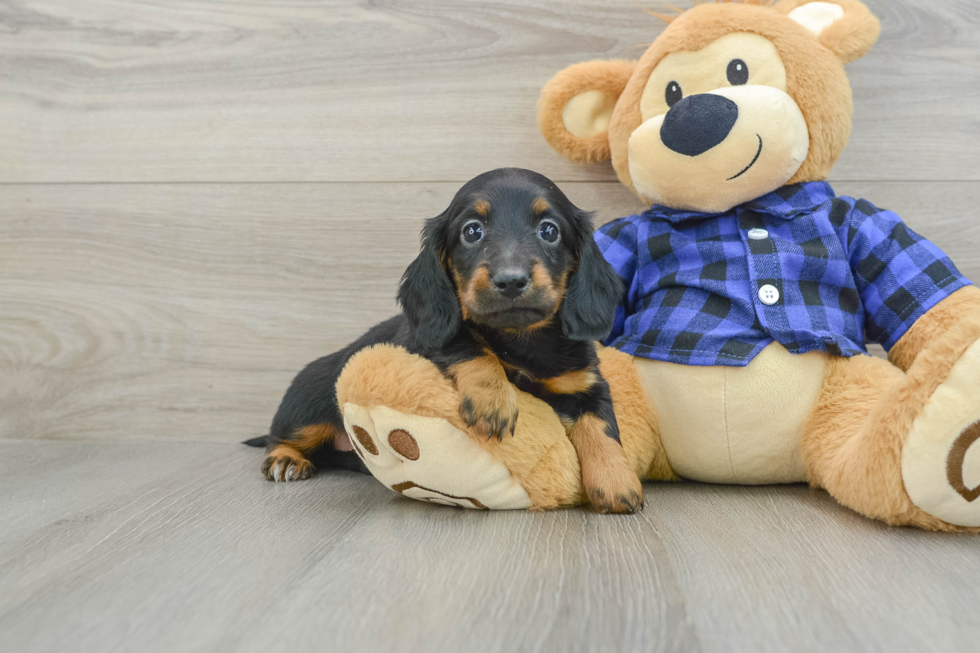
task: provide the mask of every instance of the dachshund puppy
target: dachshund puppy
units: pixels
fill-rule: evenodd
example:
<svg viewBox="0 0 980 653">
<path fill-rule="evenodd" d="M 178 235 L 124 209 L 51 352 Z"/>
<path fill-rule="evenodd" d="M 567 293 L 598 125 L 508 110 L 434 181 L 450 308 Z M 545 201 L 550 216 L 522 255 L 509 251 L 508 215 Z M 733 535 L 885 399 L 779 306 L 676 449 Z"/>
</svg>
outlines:
<svg viewBox="0 0 980 653">
<path fill-rule="evenodd" d="M 270 436 L 249 442 L 270 447 L 261 471 L 272 481 L 305 480 L 317 466 L 366 470 L 351 449 L 333 389 L 344 365 L 355 352 L 378 343 L 392 343 L 431 360 L 458 388 L 460 415 L 474 432 L 492 438 L 514 433 L 518 413 L 515 386 L 547 402 L 560 416 L 580 460 L 584 490 L 591 505 L 600 512 L 631 513 L 642 507 L 642 487 L 622 448 L 608 385 L 600 373 L 594 341 L 608 335 L 623 286 L 593 241 L 591 214 L 580 210 L 547 178 L 531 171 L 509 168 L 484 173 L 462 186 L 444 213 L 426 222 L 419 254 L 404 273 L 397 296 L 403 313 L 376 326 L 348 347 L 311 363 L 292 382 L 273 421 Z"/>
</svg>

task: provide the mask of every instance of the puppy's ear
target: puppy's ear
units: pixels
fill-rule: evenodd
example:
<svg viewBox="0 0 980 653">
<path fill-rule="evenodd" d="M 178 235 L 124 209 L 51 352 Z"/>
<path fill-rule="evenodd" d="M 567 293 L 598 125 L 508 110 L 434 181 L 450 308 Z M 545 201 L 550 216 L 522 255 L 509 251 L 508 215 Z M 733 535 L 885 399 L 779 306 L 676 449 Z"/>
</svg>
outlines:
<svg viewBox="0 0 980 653">
<path fill-rule="evenodd" d="M 423 230 L 420 253 L 402 275 L 397 298 L 407 317 L 415 338 L 422 347 L 429 349 L 437 349 L 445 345 L 461 326 L 461 312 L 458 300 L 444 266 L 444 246 L 450 215 L 448 211 L 439 216 L 428 220 Z"/>
<path fill-rule="evenodd" d="M 623 292 L 623 282 L 603 256 L 592 236 L 591 213 L 580 212 L 581 227 L 578 266 L 571 278 L 563 301 L 561 317 L 564 334 L 571 339 L 587 341 L 602 340 L 610 333 L 614 325 L 615 311 Z"/>
</svg>

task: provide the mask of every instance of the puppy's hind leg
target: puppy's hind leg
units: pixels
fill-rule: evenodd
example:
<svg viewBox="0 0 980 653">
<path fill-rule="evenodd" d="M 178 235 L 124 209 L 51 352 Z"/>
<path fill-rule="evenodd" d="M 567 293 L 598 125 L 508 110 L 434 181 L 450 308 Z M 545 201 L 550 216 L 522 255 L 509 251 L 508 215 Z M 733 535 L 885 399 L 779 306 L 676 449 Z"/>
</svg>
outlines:
<svg viewBox="0 0 980 653">
<path fill-rule="evenodd" d="M 326 448 L 332 451 L 350 451 L 350 443 L 346 432 L 326 423 L 309 425 L 296 429 L 288 439 L 270 442 L 268 455 L 261 467 L 262 474 L 270 481 L 283 482 L 309 479 L 316 471 L 311 459 L 321 455 Z"/>
</svg>

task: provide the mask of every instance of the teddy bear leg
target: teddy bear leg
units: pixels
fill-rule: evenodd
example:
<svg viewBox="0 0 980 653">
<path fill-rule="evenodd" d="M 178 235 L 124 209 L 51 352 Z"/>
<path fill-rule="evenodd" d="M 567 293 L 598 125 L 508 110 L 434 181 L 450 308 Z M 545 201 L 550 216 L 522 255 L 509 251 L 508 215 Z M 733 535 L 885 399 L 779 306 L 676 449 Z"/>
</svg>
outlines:
<svg viewBox="0 0 980 653">
<path fill-rule="evenodd" d="M 824 488 L 840 502 L 867 516 L 895 525 L 909 525 L 931 530 L 980 532 L 980 421 L 980 316 L 968 316 L 954 325 L 915 359 L 907 373 L 881 359 L 861 356 L 850 359 L 835 359 L 830 363 L 821 394 L 805 426 L 801 444 L 811 485 Z"/>
<path fill-rule="evenodd" d="M 459 414 L 459 394 L 449 380 L 428 360 L 393 345 L 377 345 L 356 353 L 345 367 L 337 383 L 337 396 L 353 449 L 377 479 L 395 492 L 418 500 L 475 509 L 549 509 L 582 502 L 580 474 L 575 453 L 556 414 L 546 404 L 524 393 L 517 393 L 520 416 L 515 435 L 505 437 L 501 443 L 468 429 Z"/>
</svg>

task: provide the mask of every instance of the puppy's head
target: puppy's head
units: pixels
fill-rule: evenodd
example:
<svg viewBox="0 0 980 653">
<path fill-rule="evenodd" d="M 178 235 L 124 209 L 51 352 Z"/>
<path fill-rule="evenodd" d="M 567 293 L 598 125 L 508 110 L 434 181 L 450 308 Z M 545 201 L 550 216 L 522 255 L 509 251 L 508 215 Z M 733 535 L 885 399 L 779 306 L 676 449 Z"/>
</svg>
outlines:
<svg viewBox="0 0 980 653">
<path fill-rule="evenodd" d="M 459 328 L 463 320 L 511 332 L 529 332 L 559 318 L 566 337 L 581 340 L 603 339 L 612 327 L 615 306 L 622 291 L 621 282 L 601 255 L 592 237 L 591 214 L 578 209 L 548 178 L 530 171 L 512 168 L 495 170 L 476 177 L 461 188 L 445 212 L 428 221 L 423 231 L 421 252 L 404 274 L 397 296 L 421 345 L 433 348 L 441 347 Z"/>
</svg>

